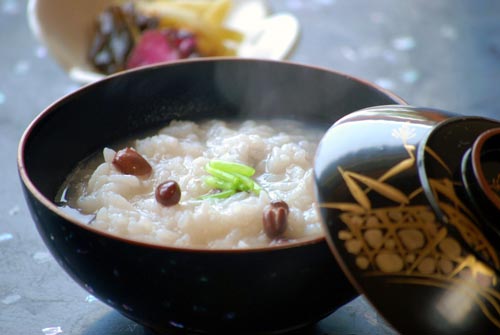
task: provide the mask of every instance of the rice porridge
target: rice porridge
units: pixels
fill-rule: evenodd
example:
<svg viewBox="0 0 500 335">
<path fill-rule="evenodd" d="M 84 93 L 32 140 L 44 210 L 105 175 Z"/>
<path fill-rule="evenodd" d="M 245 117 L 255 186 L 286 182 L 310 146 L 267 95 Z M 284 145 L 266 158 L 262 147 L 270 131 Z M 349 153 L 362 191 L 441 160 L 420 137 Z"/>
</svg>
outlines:
<svg viewBox="0 0 500 335">
<path fill-rule="evenodd" d="M 257 121 L 229 122 L 215 120 L 198 123 L 187 121 L 173 121 L 154 135 L 120 144 L 116 149 L 106 148 L 90 160 L 81 163 L 68 178 L 58 196 L 61 206 L 75 208 L 82 214 L 92 216 L 89 224 L 94 227 L 125 238 L 179 247 L 207 247 L 217 249 L 260 247 L 306 237 L 322 237 L 322 230 L 315 203 L 312 170 L 315 151 L 323 132 L 294 121 L 277 120 L 265 122 Z M 130 158 L 138 163 L 127 171 L 127 164 L 119 164 Z"/>
</svg>

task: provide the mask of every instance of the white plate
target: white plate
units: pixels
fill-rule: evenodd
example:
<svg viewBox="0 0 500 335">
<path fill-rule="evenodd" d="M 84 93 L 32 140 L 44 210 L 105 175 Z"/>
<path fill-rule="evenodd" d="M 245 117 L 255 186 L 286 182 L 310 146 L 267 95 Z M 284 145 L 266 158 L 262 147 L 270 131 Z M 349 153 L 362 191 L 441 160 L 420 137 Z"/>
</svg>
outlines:
<svg viewBox="0 0 500 335">
<path fill-rule="evenodd" d="M 109 5 L 114 0 L 29 0 L 27 11 L 29 25 L 33 33 L 62 67 L 67 71 L 70 77 L 77 82 L 84 84 L 92 82 L 103 78 L 104 76 L 93 69 L 86 58 L 93 32 L 93 23 L 97 14 Z M 244 38 L 237 51 L 237 57 L 270 59 L 278 60 L 287 58 L 298 39 L 300 29 L 298 20 L 294 16 L 284 13 L 270 14 L 267 4 L 264 0 L 233 0 L 233 7 L 226 21 L 226 26 L 238 30 L 244 34 Z"/>
</svg>

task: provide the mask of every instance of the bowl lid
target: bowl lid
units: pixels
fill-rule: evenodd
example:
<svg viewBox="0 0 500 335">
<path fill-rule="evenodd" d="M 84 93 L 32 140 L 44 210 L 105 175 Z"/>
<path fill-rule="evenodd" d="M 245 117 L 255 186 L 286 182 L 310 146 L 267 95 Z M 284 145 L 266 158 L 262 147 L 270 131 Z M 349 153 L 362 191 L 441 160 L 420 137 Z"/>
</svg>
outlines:
<svg viewBox="0 0 500 335">
<path fill-rule="evenodd" d="M 380 106 L 359 111 L 345 117 L 333 125 L 325 135 L 318 148 L 315 164 L 315 179 L 319 206 L 330 247 L 346 275 L 360 293 L 364 294 L 381 315 L 401 333 L 434 334 L 500 333 L 500 224 L 496 224 L 495 218 L 500 216 L 500 122 L 478 117 L 466 117 L 433 109 L 404 106 Z"/>
</svg>

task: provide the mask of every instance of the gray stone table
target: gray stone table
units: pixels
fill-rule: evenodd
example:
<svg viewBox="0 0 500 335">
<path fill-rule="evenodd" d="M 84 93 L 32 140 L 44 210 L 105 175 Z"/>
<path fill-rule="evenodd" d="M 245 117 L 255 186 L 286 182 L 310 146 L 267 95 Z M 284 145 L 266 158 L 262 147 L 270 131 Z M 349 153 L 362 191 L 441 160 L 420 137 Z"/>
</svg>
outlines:
<svg viewBox="0 0 500 335">
<path fill-rule="evenodd" d="M 300 41 L 291 57 L 293 61 L 336 69 L 371 81 L 391 90 L 413 105 L 429 106 L 462 113 L 494 117 L 499 116 L 500 90 L 500 2 L 495 0 L 443 0 L 421 1 L 379 0 L 275 0 L 270 2 L 272 10 L 292 12 L 299 19 L 302 28 Z M 87 293 L 68 277 L 50 255 L 38 235 L 23 199 L 16 169 L 16 152 L 19 139 L 24 129 L 39 112 L 56 99 L 78 88 L 77 84 L 71 81 L 32 35 L 26 22 L 26 0 L 0 0 L 0 175 L 2 179 L 0 188 L 0 334 L 45 335 L 67 334 L 86 335 L 149 334 L 146 330 L 125 318 Z M 300 332 L 311 335 L 390 334 L 395 333 L 366 301 L 361 297 L 346 305 L 314 327 Z"/>
</svg>

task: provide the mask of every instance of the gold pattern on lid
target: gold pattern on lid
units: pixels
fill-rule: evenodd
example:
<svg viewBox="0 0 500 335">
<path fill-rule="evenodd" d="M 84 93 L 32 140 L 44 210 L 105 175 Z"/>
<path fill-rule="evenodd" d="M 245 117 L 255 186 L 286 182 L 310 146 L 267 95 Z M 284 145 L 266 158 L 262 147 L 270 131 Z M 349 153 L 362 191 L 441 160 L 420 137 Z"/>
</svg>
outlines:
<svg viewBox="0 0 500 335">
<path fill-rule="evenodd" d="M 448 292 L 456 287 L 473 302 L 494 325 L 500 328 L 500 294 L 496 287 L 498 280 L 494 269 L 476 257 L 474 252 L 500 270 L 500 263 L 497 253 L 483 233 L 474 223 L 474 215 L 460 200 L 455 191 L 456 183 L 449 178 L 429 180 L 432 190 L 447 219 L 446 223 L 440 222 L 429 205 L 411 204 L 413 198 L 423 192 L 421 187 L 407 195 L 387 182 L 392 177 L 415 166 L 415 147 L 406 143 L 415 134 L 407 123 L 402 126 L 392 131 L 392 136 L 402 140 L 403 146 L 409 157 L 396 164 L 378 178 L 365 176 L 353 171 L 348 171 L 339 166 L 338 170 L 355 202 L 333 202 L 319 204 L 321 208 L 336 209 L 340 211 L 338 217 L 343 226 L 338 232 L 337 237 L 347 252 L 351 255 L 360 275 L 383 278 L 388 282 L 411 285 L 421 285 L 441 288 Z M 371 192 L 375 192 L 394 202 L 393 206 L 374 208 L 370 198 Z M 440 163 L 447 172 L 451 171 L 440 157 L 428 147 L 425 151 Z M 456 232 L 450 232 L 449 227 L 453 227 Z"/>
</svg>

